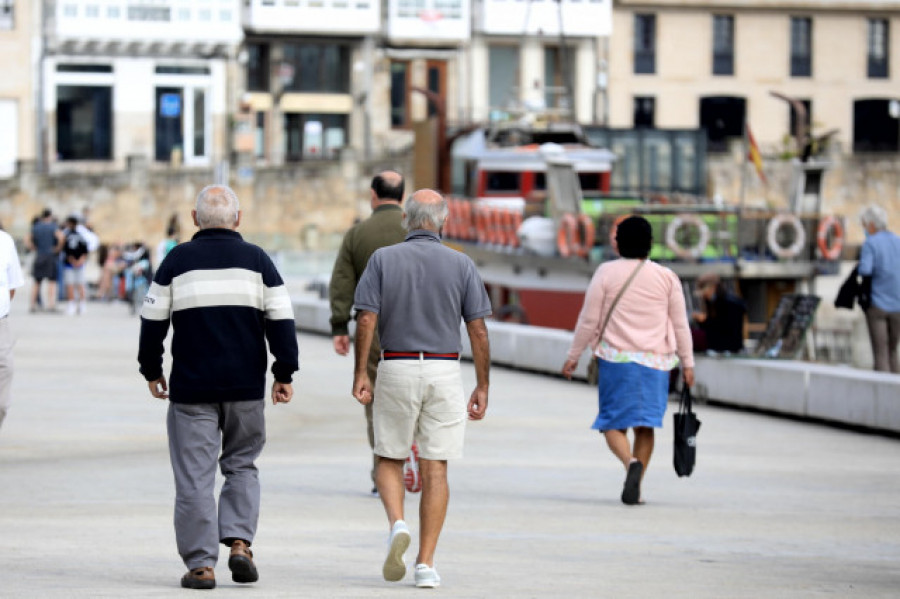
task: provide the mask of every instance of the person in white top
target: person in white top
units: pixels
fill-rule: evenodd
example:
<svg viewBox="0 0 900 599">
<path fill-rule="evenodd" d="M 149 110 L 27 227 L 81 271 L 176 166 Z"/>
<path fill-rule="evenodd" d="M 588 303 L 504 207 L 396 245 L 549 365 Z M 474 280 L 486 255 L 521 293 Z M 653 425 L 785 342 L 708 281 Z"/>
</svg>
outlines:
<svg viewBox="0 0 900 599">
<path fill-rule="evenodd" d="M 13 371 L 13 353 L 14 339 L 10 329 L 8 317 L 11 305 L 11 301 L 16 289 L 24 285 L 24 280 L 18 255 L 12 237 L 4 231 L 0 230 L 0 427 L 4 421 L 11 399 L 11 386 Z"/>
</svg>

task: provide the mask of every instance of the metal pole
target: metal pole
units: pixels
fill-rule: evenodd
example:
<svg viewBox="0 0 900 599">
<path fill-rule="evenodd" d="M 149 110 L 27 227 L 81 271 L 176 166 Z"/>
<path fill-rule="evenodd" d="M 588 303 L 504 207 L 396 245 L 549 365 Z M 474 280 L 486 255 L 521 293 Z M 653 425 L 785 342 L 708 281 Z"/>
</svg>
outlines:
<svg viewBox="0 0 900 599">
<path fill-rule="evenodd" d="M 46 15 L 51 8 L 49 0 L 43 0 L 36 4 L 36 8 L 39 12 L 40 44 L 37 66 L 36 101 L 35 109 L 37 118 L 37 169 L 39 173 L 46 173 L 48 169 L 47 156 L 46 114 L 44 107 L 44 93 L 45 85 L 44 64 L 46 55 L 47 37 L 46 31 L 47 27 Z"/>
</svg>

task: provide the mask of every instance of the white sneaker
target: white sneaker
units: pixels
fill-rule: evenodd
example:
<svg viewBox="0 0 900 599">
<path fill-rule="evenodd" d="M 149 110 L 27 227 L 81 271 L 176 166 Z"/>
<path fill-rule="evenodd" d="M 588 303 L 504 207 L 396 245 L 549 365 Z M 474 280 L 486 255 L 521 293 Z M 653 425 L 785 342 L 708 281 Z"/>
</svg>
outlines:
<svg viewBox="0 0 900 599">
<path fill-rule="evenodd" d="M 393 525 L 389 539 L 389 545 L 388 552 L 383 565 L 383 576 L 386 581 L 396 582 L 402 580 L 406 573 L 406 567 L 403 556 L 410 544 L 411 540 L 411 536 L 408 527 L 404 521 L 398 520 Z"/>
<path fill-rule="evenodd" d="M 415 568 L 415 586 L 421 588 L 434 588 L 440 586 L 441 580 L 435 568 L 427 566 L 426 564 L 417 564 Z"/>
<path fill-rule="evenodd" d="M 67 315 L 75 315 L 76 313 L 76 305 L 75 303 L 70 301 L 67 306 L 67 307 L 66 311 Z"/>
</svg>

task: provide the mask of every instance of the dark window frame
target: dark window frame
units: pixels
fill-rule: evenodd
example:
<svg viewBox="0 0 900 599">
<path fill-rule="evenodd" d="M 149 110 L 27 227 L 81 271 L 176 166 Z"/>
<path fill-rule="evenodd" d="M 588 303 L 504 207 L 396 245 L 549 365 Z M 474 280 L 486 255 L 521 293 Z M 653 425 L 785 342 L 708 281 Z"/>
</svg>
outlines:
<svg viewBox="0 0 900 599">
<path fill-rule="evenodd" d="M 633 69 L 635 74 L 656 74 L 656 15 L 652 13 L 635 13 L 634 18 Z"/>
<path fill-rule="evenodd" d="M 633 126 L 635 129 L 644 128 L 655 128 L 656 96 L 633 96 Z"/>
<path fill-rule="evenodd" d="M 0 0 L 0 30 L 7 31 L 11 31 L 16 29 L 15 10 L 15 0 Z"/>
<path fill-rule="evenodd" d="M 57 88 L 56 129 L 56 149 L 59 161 L 100 160 L 111 161 L 114 157 L 114 140 L 113 87 L 109 85 L 67 85 L 59 84 Z M 86 106 L 90 109 L 90 122 L 83 117 L 83 111 Z"/>
<path fill-rule="evenodd" d="M 890 60 L 890 21 L 885 18 L 869 18 L 868 23 L 867 50 L 867 77 L 871 79 L 884 79 L 889 78 L 890 74 L 889 64 Z"/>
<path fill-rule="evenodd" d="M 411 61 L 407 60 L 391 60 L 390 65 L 390 76 L 391 80 L 390 95 L 390 113 L 391 127 L 395 129 L 408 129 L 411 127 L 410 106 L 410 87 Z M 401 80 L 402 78 L 403 85 L 401 89 L 395 88 L 395 83 Z M 395 80 L 395 74 L 399 77 Z"/>
<path fill-rule="evenodd" d="M 283 90 L 288 93 L 350 93 L 350 62 L 351 54 L 349 45 L 332 43 L 299 42 L 284 44 L 282 61 L 293 66 L 293 78 L 283 86 Z"/>
<path fill-rule="evenodd" d="M 248 43 L 246 48 L 248 57 L 247 64 L 247 90 L 254 92 L 268 92 L 270 89 L 270 45 L 263 43 Z"/>
<path fill-rule="evenodd" d="M 735 41 L 734 15 L 713 15 L 712 74 L 718 76 L 733 76 L 734 72 L 735 52 L 734 53 Z"/>
<path fill-rule="evenodd" d="M 790 77 L 813 77 L 813 21 L 811 17 L 790 17 Z"/>
</svg>

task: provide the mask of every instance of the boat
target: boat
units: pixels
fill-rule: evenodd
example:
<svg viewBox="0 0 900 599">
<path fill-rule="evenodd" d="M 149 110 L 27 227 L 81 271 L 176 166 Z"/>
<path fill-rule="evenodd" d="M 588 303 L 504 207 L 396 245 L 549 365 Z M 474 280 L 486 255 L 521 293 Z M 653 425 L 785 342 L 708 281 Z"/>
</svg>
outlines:
<svg viewBox="0 0 900 599">
<path fill-rule="evenodd" d="M 616 225 L 629 215 L 639 214 L 651 221 L 654 239 L 650 258 L 672 269 L 683 280 L 689 309 L 693 300 L 693 283 L 701 274 L 713 272 L 733 282 L 747 303 L 752 332 L 761 332 L 783 294 L 812 291 L 817 274 L 835 272 L 842 249 L 843 221 L 820 214 L 817 184 L 828 164 L 813 161 L 797 164 L 796 199 L 789 210 L 777 211 L 731 205 L 713 199 L 675 194 L 611 194 L 610 181 L 618 157 L 610 150 L 593 146 L 577 125 L 532 119 L 495 123 L 455 137 L 451 152 L 450 177 L 458 193 L 448 195 L 450 212 L 444 232 L 445 243 L 469 255 L 476 263 L 493 301 L 495 318 L 538 326 L 573 330 L 590 279 L 600 262 L 617 258 L 614 241 Z"/>
</svg>

